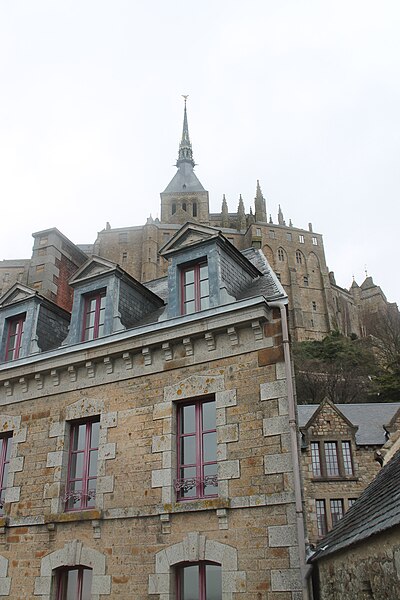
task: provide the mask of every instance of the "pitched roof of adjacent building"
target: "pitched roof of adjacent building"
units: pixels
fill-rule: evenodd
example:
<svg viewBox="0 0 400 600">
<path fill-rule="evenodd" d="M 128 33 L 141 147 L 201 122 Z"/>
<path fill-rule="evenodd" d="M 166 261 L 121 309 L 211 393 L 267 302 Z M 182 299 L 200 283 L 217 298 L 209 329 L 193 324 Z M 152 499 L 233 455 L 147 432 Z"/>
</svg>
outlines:
<svg viewBox="0 0 400 600">
<path fill-rule="evenodd" d="M 353 545 L 366 540 L 372 536 L 379 534 L 395 526 L 400 525 L 400 450 L 399 450 L 365 490 L 345 515 L 317 547 L 316 551 L 310 560 L 312 562 Z"/>
<path fill-rule="evenodd" d="M 356 443 L 359 445 L 383 445 L 387 439 L 385 425 L 388 425 L 394 415 L 400 407 L 400 402 L 396 403 L 370 403 L 348 404 L 335 404 L 335 406 L 353 425 L 358 426 L 358 430 L 356 434 Z M 318 403 L 309 405 L 298 405 L 298 423 L 300 428 L 305 427 L 319 407 Z"/>
</svg>

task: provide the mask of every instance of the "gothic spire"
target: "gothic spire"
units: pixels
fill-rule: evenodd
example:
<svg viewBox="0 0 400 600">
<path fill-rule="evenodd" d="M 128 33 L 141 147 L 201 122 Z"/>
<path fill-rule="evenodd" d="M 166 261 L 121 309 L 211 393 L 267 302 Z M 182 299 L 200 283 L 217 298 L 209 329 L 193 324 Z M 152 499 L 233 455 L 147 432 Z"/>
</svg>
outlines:
<svg viewBox="0 0 400 600">
<path fill-rule="evenodd" d="M 255 203 L 255 218 L 256 222 L 266 222 L 267 220 L 266 203 L 264 198 L 260 187 L 259 180 L 257 180 L 256 192 Z"/>
<path fill-rule="evenodd" d="M 194 168 L 195 164 L 193 158 L 193 154 L 189 134 L 186 104 L 188 96 L 183 94 L 184 102 L 184 114 L 182 136 L 180 144 L 179 149 L 178 159 L 176 165 L 178 167 L 185 162 L 190 163 Z"/>
<path fill-rule="evenodd" d="M 221 223 L 222 227 L 228 228 L 229 226 L 229 218 L 228 207 L 226 199 L 225 194 L 223 194 L 222 206 L 221 213 Z"/>
</svg>

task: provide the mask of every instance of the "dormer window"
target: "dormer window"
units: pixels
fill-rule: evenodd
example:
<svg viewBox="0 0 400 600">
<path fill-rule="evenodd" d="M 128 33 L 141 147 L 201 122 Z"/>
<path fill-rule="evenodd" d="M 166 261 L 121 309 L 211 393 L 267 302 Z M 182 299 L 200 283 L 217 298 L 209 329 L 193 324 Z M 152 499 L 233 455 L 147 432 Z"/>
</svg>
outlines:
<svg viewBox="0 0 400 600">
<path fill-rule="evenodd" d="M 6 362 L 18 359 L 21 347 L 23 333 L 25 320 L 25 313 L 12 318 L 8 319 L 7 342 L 6 340 L 5 360 Z"/>
<path fill-rule="evenodd" d="M 181 294 L 182 292 L 181 311 L 182 314 L 190 314 L 209 308 L 209 291 L 208 268 L 208 263 L 205 261 L 183 268 L 181 272 Z"/>
<path fill-rule="evenodd" d="M 82 337 L 82 341 L 87 341 L 96 339 L 104 334 L 104 325 L 106 294 L 105 290 L 101 290 L 89 295 L 85 296 L 84 314 L 83 318 Z"/>
</svg>

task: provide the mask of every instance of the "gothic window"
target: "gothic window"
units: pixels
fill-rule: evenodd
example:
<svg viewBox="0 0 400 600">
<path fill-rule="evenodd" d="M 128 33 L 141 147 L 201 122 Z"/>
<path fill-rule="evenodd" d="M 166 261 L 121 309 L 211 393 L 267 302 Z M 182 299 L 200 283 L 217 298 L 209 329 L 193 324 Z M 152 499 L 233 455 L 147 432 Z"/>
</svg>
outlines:
<svg viewBox="0 0 400 600">
<path fill-rule="evenodd" d="M 91 600 L 92 596 L 91 592 L 92 584 L 92 569 L 81 566 L 75 566 L 68 568 L 61 568 L 56 570 L 56 600 Z"/>
<path fill-rule="evenodd" d="M 187 206 L 185 202 L 183 202 L 182 204 L 182 208 L 185 212 L 187 210 Z"/>
<path fill-rule="evenodd" d="M 302 255 L 300 251 L 298 249 L 295 254 L 296 262 L 298 264 L 302 264 Z"/>
<path fill-rule="evenodd" d="M 178 405 L 177 414 L 177 456 L 178 470 L 175 485 L 178 500 L 186 500 L 216 496 L 218 492 L 217 468 L 216 407 L 214 399 L 207 398 Z"/>
<path fill-rule="evenodd" d="M 278 248 L 278 260 L 282 262 L 284 261 L 284 250 L 282 248 Z"/>
<path fill-rule="evenodd" d="M 177 567 L 176 571 L 177 595 L 177 600 L 220 600 L 222 597 L 222 586 L 221 565 L 202 561 L 197 563 L 187 563 Z"/>
<path fill-rule="evenodd" d="M 176 212 L 176 205 L 174 202 L 172 205 L 172 214 L 175 214 Z"/>
<path fill-rule="evenodd" d="M 198 203 L 194 202 L 193 201 L 192 210 L 193 217 L 197 217 L 197 204 Z"/>
<path fill-rule="evenodd" d="M 82 341 L 92 340 L 96 339 L 104 334 L 104 324 L 105 310 L 106 294 L 104 290 L 85 296 L 84 301 L 84 314 L 82 332 Z"/>
<path fill-rule="evenodd" d="M 12 436 L 12 432 L 8 432 L 7 434 L 0 437 L 0 516 L 3 515 L 4 501 L 5 492 L 7 484 L 7 480 L 9 463 L 11 446 Z"/>
<path fill-rule="evenodd" d="M 98 454 L 99 436 L 100 421 L 98 420 L 88 420 L 70 424 L 70 446 L 69 451 L 68 474 L 65 499 L 65 507 L 67 511 L 90 509 L 95 507 Z"/>
<path fill-rule="evenodd" d="M 7 336 L 5 352 L 5 362 L 18 359 L 19 357 L 22 341 L 25 319 L 25 313 L 12 318 L 7 319 Z"/>
<path fill-rule="evenodd" d="M 182 269 L 181 274 L 181 314 L 189 314 L 209 308 L 209 291 L 208 268 L 207 262 L 200 262 Z"/>
<path fill-rule="evenodd" d="M 327 523 L 326 504 L 324 499 L 318 499 L 315 501 L 316 507 L 317 524 L 318 534 L 319 537 L 323 537 L 327 534 L 328 530 Z"/>
<path fill-rule="evenodd" d="M 339 520 L 343 517 L 344 512 L 343 499 L 331 499 L 330 502 L 331 519 L 332 523 L 332 527 L 334 527 Z"/>
</svg>

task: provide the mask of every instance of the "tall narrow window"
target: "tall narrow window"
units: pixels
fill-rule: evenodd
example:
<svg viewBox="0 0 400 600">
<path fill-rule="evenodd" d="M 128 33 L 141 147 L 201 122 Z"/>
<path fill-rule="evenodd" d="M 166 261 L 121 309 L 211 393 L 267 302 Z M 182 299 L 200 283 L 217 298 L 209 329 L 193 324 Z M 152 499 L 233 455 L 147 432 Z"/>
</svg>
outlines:
<svg viewBox="0 0 400 600">
<path fill-rule="evenodd" d="M 172 207 L 171 211 L 173 215 L 174 214 L 176 213 L 176 204 L 174 203 L 173 202 Z"/>
<path fill-rule="evenodd" d="M 7 340 L 6 342 L 5 359 L 6 362 L 18 359 L 19 357 L 22 341 L 25 319 L 25 313 L 12 318 L 7 321 L 8 323 Z"/>
<path fill-rule="evenodd" d="M 209 291 L 208 268 L 207 262 L 202 262 L 183 269 L 181 273 L 181 292 L 182 296 L 181 309 L 182 314 L 189 314 L 209 308 Z"/>
<path fill-rule="evenodd" d="M 298 249 L 295 254 L 296 259 L 296 263 L 298 264 L 302 264 L 302 255 L 300 251 Z"/>
<path fill-rule="evenodd" d="M 312 244 L 314 245 L 318 245 L 318 241 L 316 237 L 312 237 Z"/>
<path fill-rule="evenodd" d="M 98 453 L 99 429 L 99 421 L 87 421 L 71 424 L 68 475 L 65 498 L 65 506 L 67 511 L 89 509 L 95 506 Z"/>
<path fill-rule="evenodd" d="M 80 566 L 75 566 L 67 569 L 59 569 L 57 572 L 57 593 L 56 600 L 91 600 L 92 596 L 91 592 L 92 584 L 92 569 Z"/>
<path fill-rule="evenodd" d="M 317 442 L 311 442 L 311 453 L 312 467 L 313 475 L 316 477 L 320 477 L 322 473 L 321 472 L 321 467 L 320 452 L 319 443 Z"/>
<path fill-rule="evenodd" d="M 11 446 L 12 434 L 11 432 L 1 437 L 0 438 L 0 515 L 3 515 L 4 503 L 5 492 L 7 484 L 7 480 Z"/>
<path fill-rule="evenodd" d="M 104 333 L 104 327 L 105 307 L 106 297 L 105 290 L 91 294 L 85 297 L 84 313 L 84 317 L 82 335 L 82 341 L 92 340 L 102 336 Z"/>
<path fill-rule="evenodd" d="M 324 499 L 318 500 L 315 501 L 316 505 L 317 527 L 318 531 L 318 536 L 321 537 L 325 536 L 327 533 L 327 520 L 325 500 Z"/>
<path fill-rule="evenodd" d="M 177 570 L 177 600 L 220 600 L 222 597 L 222 585 L 221 566 L 217 564 L 205 562 L 198 562 L 200 563 L 187 564 L 180 566 Z"/>
<path fill-rule="evenodd" d="M 351 445 L 349 441 L 342 441 L 342 452 L 344 472 L 346 476 L 347 475 L 352 476 L 354 473 L 351 451 Z"/>
<path fill-rule="evenodd" d="M 278 248 L 278 260 L 282 262 L 284 261 L 284 252 L 282 248 Z"/>
<path fill-rule="evenodd" d="M 193 217 L 197 217 L 197 204 L 198 203 L 194 202 L 193 201 L 192 210 Z"/>
<path fill-rule="evenodd" d="M 339 468 L 337 446 L 337 442 L 324 442 L 326 469 L 326 476 L 331 477 L 339 476 Z"/>
<path fill-rule="evenodd" d="M 300 234 L 299 235 L 299 242 L 303 244 L 305 243 L 304 235 Z"/>
<path fill-rule="evenodd" d="M 187 500 L 199 498 L 216 496 L 218 491 L 217 468 L 216 409 L 215 400 L 205 399 L 207 400 L 195 401 L 179 405 L 177 414 L 178 428 L 177 444 L 178 470 L 175 486 L 178 500 Z"/>
<path fill-rule="evenodd" d="M 331 517 L 332 523 L 332 527 L 334 527 L 339 520 L 343 517 L 344 511 L 343 503 L 343 499 L 331 499 L 330 501 Z"/>
</svg>

